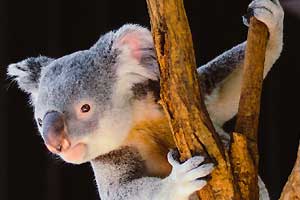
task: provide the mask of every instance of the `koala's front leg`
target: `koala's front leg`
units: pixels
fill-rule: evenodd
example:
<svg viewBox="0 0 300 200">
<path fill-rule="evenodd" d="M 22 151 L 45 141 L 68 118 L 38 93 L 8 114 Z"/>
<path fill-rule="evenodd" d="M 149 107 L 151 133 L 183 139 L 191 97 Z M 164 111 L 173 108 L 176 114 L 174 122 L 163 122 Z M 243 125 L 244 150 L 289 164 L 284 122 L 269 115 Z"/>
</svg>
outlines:
<svg viewBox="0 0 300 200">
<path fill-rule="evenodd" d="M 243 75 L 243 64 L 246 42 L 244 42 L 219 56 L 212 61 L 203 66 L 198 69 L 199 75 L 202 81 L 201 83 L 203 88 L 206 93 L 206 103 L 210 116 L 215 124 L 221 127 L 227 121 L 233 117 L 237 112 L 241 90 L 241 86 Z M 248 10 L 250 14 L 248 16 L 254 15 L 257 19 L 266 24 L 269 32 L 269 38 L 266 50 L 264 68 L 264 78 L 270 70 L 272 66 L 278 58 L 282 50 L 283 42 L 283 22 L 284 12 L 278 0 L 273 1 L 267 0 L 254 0 L 249 6 Z M 247 18 L 244 18 L 244 22 L 247 26 Z"/>
<path fill-rule="evenodd" d="M 207 182 L 204 178 L 212 172 L 213 168 L 213 164 L 202 164 L 205 158 L 201 156 L 196 156 L 189 159 L 185 162 L 181 164 L 174 159 L 174 151 L 168 152 L 168 160 L 172 167 L 172 171 L 169 176 L 161 181 L 161 188 L 156 194 L 153 200 L 188 200 L 191 195 L 195 192 L 201 189 L 205 186 Z"/>
<path fill-rule="evenodd" d="M 250 3 L 248 10 L 249 13 L 254 15 L 259 21 L 263 22 L 267 26 L 269 33 L 269 39 L 267 45 L 265 58 L 264 73 L 264 77 L 265 77 L 279 56 L 282 50 L 283 44 L 283 26 L 284 12 L 280 4 L 279 0 L 255 0 Z"/>
<path fill-rule="evenodd" d="M 200 179 L 211 173 L 213 166 L 212 164 L 201 164 L 204 160 L 204 158 L 200 156 L 193 157 L 182 164 L 176 162 L 171 151 L 168 155 L 168 159 L 173 168 L 171 174 L 164 179 L 152 177 L 146 177 L 146 174 L 142 173 L 147 171 L 143 166 L 143 162 L 136 153 L 136 151 L 132 151 L 132 149 L 121 149 L 92 161 L 92 163 L 98 187 L 99 195 L 102 200 L 183 200 L 187 200 L 191 194 L 200 189 L 206 184 L 206 180 Z"/>
<path fill-rule="evenodd" d="M 191 195 L 195 192 L 203 188 L 207 184 L 205 177 L 211 173 L 213 169 L 213 164 L 202 164 L 205 158 L 201 156 L 196 156 L 189 159 L 185 162 L 181 164 L 174 159 L 174 155 L 175 151 L 168 152 L 168 161 L 172 166 L 172 170 L 169 176 L 163 179 L 161 179 L 150 177 L 146 177 L 138 179 L 133 180 L 127 184 L 122 187 L 119 192 L 124 194 L 127 193 L 127 198 L 120 198 L 123 200 L 141 200 L 139 199 L 148 200 L 188 200 Z"/>
</svg>

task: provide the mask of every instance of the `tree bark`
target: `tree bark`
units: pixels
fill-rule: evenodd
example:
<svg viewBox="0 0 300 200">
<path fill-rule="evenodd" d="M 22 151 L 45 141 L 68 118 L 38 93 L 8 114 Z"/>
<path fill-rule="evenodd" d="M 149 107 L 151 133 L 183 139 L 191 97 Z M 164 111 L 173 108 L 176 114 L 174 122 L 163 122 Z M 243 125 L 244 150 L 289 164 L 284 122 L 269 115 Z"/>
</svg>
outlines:
<svg viewBox="0 0 300 200">
<path fill-rule="evenodd" d="M 248 32 L 247 42 L 244 62 L 243 83 L 242 81 L 241 93 L 235 131 L 232 136 L 231 153 L 230 155 L 235 179 L 240 189 L 241 195 L 243 199 L 259 199 L 258 180 L 258 168 L 259 158 L 257 142 L 257 136 L 259 120 L 260 104 L 261 94 L 262 88 L 264 67 L 266 47 L 268 38 L 268 30 L 265 24 L 259 21 L 255 17 L 251 17 Z M 238 149 L 239 145 L 241 149 Z"/>
<path fill-rule="evenodd" d="M 182 0 L 147 0 L 148 8 L 151 20 L 151 25 L 158 61 L 160 66 L 161 90 L 161 103 L 166 113 L 169 120 L 171 129 L 174 136 L 175 142 L 181 155 L 181 160 L 183 161 L 198 153 L 206 154 L 209 157 L 211 162 L 215 162 L 217 164 L 208 185 L 199 192 L 200 199 L 239 199 L 236 195 L 231 169 L 227 153 L 224 149 L 216 133 L 209 117 L 203 101 L 196 70 L 196 65 L 191 34 L 184 8 Z"/>
<path fill-rule="evenodd" d="M 259 21 L 255 17 L 251 17 L 248 32 L 247 42 L 244 63 L 244 73 L 239 106 L 237 117 L 237 120 L 235 128 L 236 132 L 244 134 L 247 138 L 249 142 L 249 150 L 253 156 L 253 159 L 257 168 L 258 166 L 258 159 L 259 157 L 257 147 L 257 132 L 259 119 L 260 105 L 261 94 L 262 88 L 265 57 L 266 48 L 268 37 L 268 30 L 265 24 Z"/>
<path fill-rule="evenodd" d="M 218 136 L 215 131 L 207 112 L 203 99 L 197 74 L 192 39 L 182 0 L 147 0 L 148 10 L 151 21 L 151 25 L 158 61 L 160 66 L 161 90 L 161 103 L 168 118 L 175 142 L 181 155 L 181 160 L 183 161 L 196 154 L 202 153 L 207 155 L 211 162 L 218 164 L 212 174 L 212 178 L 207 186 L 197 193 L 200 199 L 258 199 L 257 174 L 258 161 L 257 140 L 257 132 L 260 104 L 260 100 L 263 76 L 263 70 L 266 46 L 268 35 L 265 25 L 252 17 L 250 23 L 246 53 L 244 78 L 242 89 L 241 99 L 236 127 L 236 132 L 232 134 L 232 142 L 229 153 L 223 147 Z"/>
</svg>

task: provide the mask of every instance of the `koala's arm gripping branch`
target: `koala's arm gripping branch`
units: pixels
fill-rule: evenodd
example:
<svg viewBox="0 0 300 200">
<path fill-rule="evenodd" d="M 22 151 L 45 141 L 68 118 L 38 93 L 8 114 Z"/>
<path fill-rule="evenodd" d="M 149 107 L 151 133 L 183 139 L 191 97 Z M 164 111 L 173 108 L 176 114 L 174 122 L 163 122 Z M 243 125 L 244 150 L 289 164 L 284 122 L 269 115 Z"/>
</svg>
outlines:
<svg viewBox="0 0 300 200">
<path fill-rule="evenodd" d="M 207 153 L 210 158 L 217 163 L 216 168 L 212 174 L 212 178 L 207 186 L 200 191 L 199 195 L 201 199 L 237 199 L 233 178 L 227 153 L 224 149 L 216 133 L 206 110 L 199 85 L 194 54 L 192 39 L 182 0 L 147 0 L 148 8 L 157 56 L 160 67 L 161 83 L 161 103 L 168 117 L 174 138 L 177 146 L 181 154 L 181 160 L 185 160 L 197 153 Z"/>
</svg>

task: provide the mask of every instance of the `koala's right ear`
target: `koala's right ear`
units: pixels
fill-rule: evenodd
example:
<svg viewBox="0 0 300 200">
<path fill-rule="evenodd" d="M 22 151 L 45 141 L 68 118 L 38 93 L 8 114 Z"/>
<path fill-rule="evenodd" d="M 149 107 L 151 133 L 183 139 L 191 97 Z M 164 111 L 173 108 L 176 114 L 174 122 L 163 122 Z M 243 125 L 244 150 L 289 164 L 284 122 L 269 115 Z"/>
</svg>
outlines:
<svg viewBox="0 0 300 200">
<path fill-rule="evenodd" d="M 21 89 L 27 93 L 31 94 L 33 98 L 38 89 L 42 68 L 46 66 L 54 60 L 50 58 L 42 56 L 38 56 L 40 57 L 32 57 L 24 60 L 20 62 L 13 64 L 9 64 L 7 72 L 8 76 L 17 81 L 18 84 L 20 89 Z"/>
</svg>

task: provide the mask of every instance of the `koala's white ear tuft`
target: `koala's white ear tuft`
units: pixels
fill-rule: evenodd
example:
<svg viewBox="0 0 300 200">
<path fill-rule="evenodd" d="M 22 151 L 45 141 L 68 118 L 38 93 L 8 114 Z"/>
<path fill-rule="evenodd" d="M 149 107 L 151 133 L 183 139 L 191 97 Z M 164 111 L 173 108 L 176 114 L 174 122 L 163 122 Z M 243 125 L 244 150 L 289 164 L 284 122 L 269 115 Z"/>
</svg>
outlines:
<svg viewBox="0 0 300 200">
<path fill-rule="evenodd" d="M 159 76 L 159 70 L 157 62 L 156 55 L 154 48 L 153 40 L 151 32 L 146 28 L 133 24 L 127 24 L 118 29 L 115 33 L 115 38 L 113 43 L 112 48 L 120 50 L 119 62 L 126 68 L 120 71 L 127 72 L 132 72 L 143 76 L 149 79 L 154 80 L 158 80 Z M 130 60 L 135 60 L 139 64 L 140 68 L 130 62 Z M 132 57 L 134 59 L 128 59 Z"/>
<path fill-rule="evenodd" d="M 28 93 L 34 96 L 34 93 L 37 91 L 41 74 L 41 72 L 42 68 L 46 66 L 51 62 L 53 61 L 53 59 L 46 57 L 42 56 L 34 58 L 35 57 L 33 57 L 26 59 L 20 62 L 13 64 L 9 64 L 7 72 L 8 76 L 17 81 L 19 88 Z"/>
<path fill-rule="evenodd" d="M 131 56 L 132 56 L 139 61 L 142 59 L 144 53 L 149 51 L 149 50 L 153 51 L 154 49 L 153 43 L 153 39 L 150 31 L 146 28 L 142 27 L 138 25 L 130 24 L 126 24 L 121 27 L 121 28 L 117 30 L 115 34 L 116 38 L 113 45 L 113 48 L 122 49 L 127 48 L 130 52 Z"/>
</svg>

